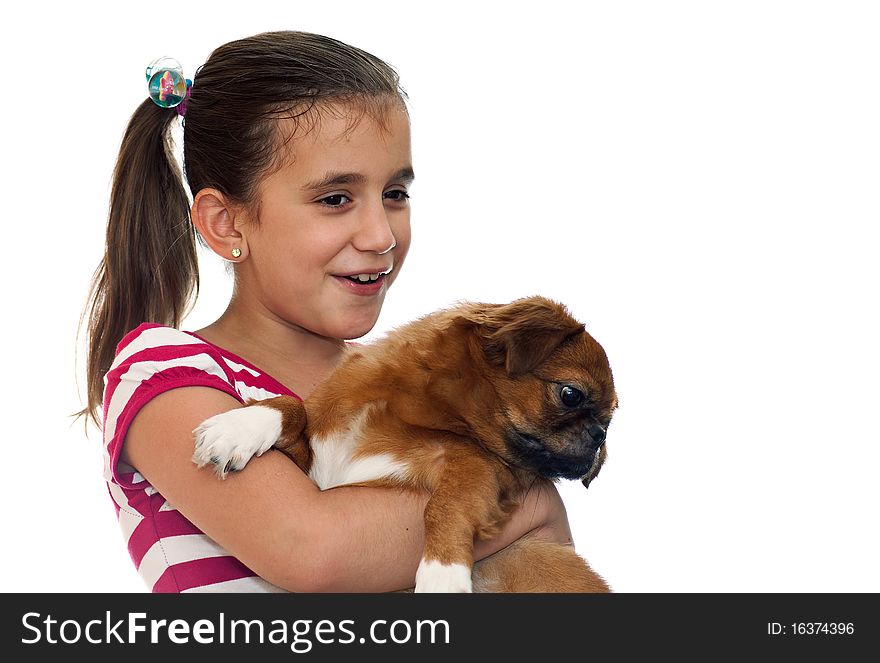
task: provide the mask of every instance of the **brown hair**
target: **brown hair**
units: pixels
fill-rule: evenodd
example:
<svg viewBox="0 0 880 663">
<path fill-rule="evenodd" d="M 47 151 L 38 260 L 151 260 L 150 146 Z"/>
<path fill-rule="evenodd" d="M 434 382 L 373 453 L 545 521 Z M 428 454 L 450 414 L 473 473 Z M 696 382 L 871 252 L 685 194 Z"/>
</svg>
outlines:
<svg viewBox="0 0 880 663">
<path fill-rule="evenodd" d="M 383 110 L 392 104 L 406 109 L 406 93 L 400 86 L 397 71 L 375 56 L 329 37 L 299 31 L 268 32 L 219 46 L 195 75 L 183 122 L 184 173 L 192 196 L 204 188 L 215 188 L 237 203 L 254 206 L 260 180 L 283 163 L 278 118 L 309 121 L 311 128 L 330 103 L 338 102 L 362 112 L 351 120 L 352 128 L 366 112 L 382 125 Z M 173 152 L 169 129 L 178 115 L 176 109 L 161 108 L 148 98 L 136 109 L 126 129 L 113 175 L 105 254 L 95 273 L 80 321 L 80 330 L 87 313 L 87 407 L 72 416 L 87 416 L 99 427 L 98 409 L 103 399 L 103 378 L 113 362 L 116 347 L 125 334 L 143 322 L 152 322 L 177 327 L 196 299 L 199 283 L 195 237 L 205 246 L 191 222 L 190 203 Z"/>
</svg>

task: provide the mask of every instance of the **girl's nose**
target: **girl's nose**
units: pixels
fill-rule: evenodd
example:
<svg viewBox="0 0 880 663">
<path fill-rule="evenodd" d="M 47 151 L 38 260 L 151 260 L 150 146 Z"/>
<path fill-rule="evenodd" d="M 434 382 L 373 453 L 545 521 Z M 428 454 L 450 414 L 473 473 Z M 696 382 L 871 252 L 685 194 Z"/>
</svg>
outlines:
<svg viewBox="0 0 880 663">
<path fill-rule="evenodd" d="M 360 251 L 369 252 L 374 252 L 381 255 L 390 251 L 396 246 L 396 241 L 384 206 L 380 204 L 366 208 L 353 241 L 354 246 Z"/>
</svg>

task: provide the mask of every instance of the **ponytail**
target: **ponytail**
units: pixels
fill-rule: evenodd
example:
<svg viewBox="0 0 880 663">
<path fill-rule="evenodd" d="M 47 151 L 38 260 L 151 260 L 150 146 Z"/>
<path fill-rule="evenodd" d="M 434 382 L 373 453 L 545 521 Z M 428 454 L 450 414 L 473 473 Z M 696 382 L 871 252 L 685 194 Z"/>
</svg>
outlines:
<svg viewBox="0 0 880 663">
<path fill-rule="evenodd" d="M 100 428 L 98 409 L 102 403 L 104 385 L 103 380 L 113 361 L 116 347 L 125 334 L 146 321 L 177 327 L 198 294 L 199 281 L 194 227 L 191 222 L 189 201 L 172 149 L 170 126 L 179 117 L 175 109 L 160 108 L 148 97 L 133 114 L 124 136 L 114 171 L 107 228 L 105 254 L 92 279 L 89 296 L 79 326 L 88 313 L 87 404 L 75 417 L 86 415 Z"/>
</svg>

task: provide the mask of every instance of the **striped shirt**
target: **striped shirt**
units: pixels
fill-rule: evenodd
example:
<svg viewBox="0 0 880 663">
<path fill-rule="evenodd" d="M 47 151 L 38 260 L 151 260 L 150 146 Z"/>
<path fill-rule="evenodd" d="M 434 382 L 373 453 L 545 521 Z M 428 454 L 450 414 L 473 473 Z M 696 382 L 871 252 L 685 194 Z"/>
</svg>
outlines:
<svg viewBox="0 0 880 663">
<path fill-rule="evenodd" d="M 155 396 L 177 387 L 203 386 L 216 388 L 243 402 L 248 398 L 260 400 L 281 395 L 295 395 L 283 385 L 242 358 L 209 343 L 194 333 L 146 322 L 128 333 L 117 346 L 115 359 L 106 375 L 103 404 L 104 474 L 128 551 L 141 576 L 152 592 L 278 592 L 283 590 L 265 581 L 203 533 L 170 504 L 137 471 L 120 460 L 123 442 L 129 426 L 140 409 Z"/>
</svg>

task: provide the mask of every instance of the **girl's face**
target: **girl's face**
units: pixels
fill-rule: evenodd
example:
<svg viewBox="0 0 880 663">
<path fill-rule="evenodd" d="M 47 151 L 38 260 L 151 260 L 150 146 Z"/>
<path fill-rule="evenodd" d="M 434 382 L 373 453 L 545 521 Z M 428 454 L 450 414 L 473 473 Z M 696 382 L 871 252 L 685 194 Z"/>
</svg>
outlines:
<svg viewBox="0 0 880 663">
<path fill-rule="evenodd" d="M 388 109 L 385 131 L 366 113 L 354 130 L 346 133 L 350 120 L 341 113 L 325 113 L 314 130 L 289 142 L 291 157 L 283 168 L 264 179 L 259 190 L 259 224 L 247 224 L 242 228 L 249 254 L 240 266 L 240 290 L 271 316 L 315 334 L 331 338 L 348 339 L 361 337 L 374 327 L 389 287 L 399 274 L 410 244 L 410 207 L 407 190 L 413 179 L 409 121 L 404 109 Z"/>
</svg>

